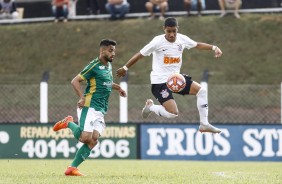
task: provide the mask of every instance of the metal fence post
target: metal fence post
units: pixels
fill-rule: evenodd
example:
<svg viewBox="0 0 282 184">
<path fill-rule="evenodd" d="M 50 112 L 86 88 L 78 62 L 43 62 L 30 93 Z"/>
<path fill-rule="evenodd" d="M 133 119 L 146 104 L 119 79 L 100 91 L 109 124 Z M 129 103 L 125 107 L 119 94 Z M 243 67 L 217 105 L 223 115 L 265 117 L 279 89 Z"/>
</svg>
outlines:
<svg viewBox="0 0 282 184">
<path fill-rule="evenodd" d="M 48 123 L 48 86 L 49 72 L 45 71 L 43 74 L 42 79 L 40 83 L 40 123 Z"/>
<path fill-rule="evenodd" d="M 72 1 L 70 2 L 69 13 L 69 17 L 71 18 L 75 18 L 76 16 L 76 9 L 77 1 Z"/>
<path fill-rule="evenodd" d="M 119 98 L 120 100 L 119 109 L 120 107 L 120 123 L 127 123 L 128 121 L 128 82 L 127 84 L 128 80 L 128 74 L 126 74 L 126 76 L 122 78 L 121 82 L 120 83 L 120 87 L 127 93 L 127 97 L 124 97 L 126 98 L 120 96 Z"/>
</svg>

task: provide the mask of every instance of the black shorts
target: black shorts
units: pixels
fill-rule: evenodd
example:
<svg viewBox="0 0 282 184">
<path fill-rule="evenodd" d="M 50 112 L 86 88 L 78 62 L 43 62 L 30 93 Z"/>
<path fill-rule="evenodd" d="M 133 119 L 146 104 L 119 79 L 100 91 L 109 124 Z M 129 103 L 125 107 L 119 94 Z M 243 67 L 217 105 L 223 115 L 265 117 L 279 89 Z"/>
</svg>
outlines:
<svg viewBox="0 0 282 184">
<path fill-rule="evenodd" d="M 155 98 L 162 104 L 170 99 L 174 99 L 172 93 L 175 93 L 171 91 L 170 91 L 166 85 L 166 83 L 163 83 L 159 84 L 152 84 L 151 87 L 151 91 Z M 176 94 L 187 95 L 189 95 L 190 90 L 192 82 L 193 82 L 191 77 L 185 74 L 181 74 L 185 77 L 186 83 L 186 84 L 185 88 L 181 91 L 180 92 L 176 92 Z"/>
</svg>

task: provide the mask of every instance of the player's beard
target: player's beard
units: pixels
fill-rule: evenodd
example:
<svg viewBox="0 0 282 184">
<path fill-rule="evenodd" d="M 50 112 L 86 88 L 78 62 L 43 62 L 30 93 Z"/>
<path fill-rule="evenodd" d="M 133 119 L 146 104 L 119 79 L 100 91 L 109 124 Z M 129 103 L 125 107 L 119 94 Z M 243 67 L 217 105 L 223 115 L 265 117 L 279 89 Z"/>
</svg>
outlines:
<svg viewBox="0 0 282 184">
<path fill-rule="evenodd" d="M 109 62 L 112 62 L 113 61 L 113 57 L 104 56 L 104 59 Z"/>
<path fill-rule="evenodd" d="M 112 62 L 113 60 L 113 58 L 109 58 L 108 61 L 108 62 Z"/>
</svg>

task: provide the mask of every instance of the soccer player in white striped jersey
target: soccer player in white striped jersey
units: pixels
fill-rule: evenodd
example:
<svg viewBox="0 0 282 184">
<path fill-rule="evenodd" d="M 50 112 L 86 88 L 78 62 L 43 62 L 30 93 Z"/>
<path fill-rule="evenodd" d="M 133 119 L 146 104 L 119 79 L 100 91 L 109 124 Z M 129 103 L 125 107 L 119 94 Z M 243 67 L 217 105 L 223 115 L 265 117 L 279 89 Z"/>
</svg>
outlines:
<svg viewBox="0 0 282 184">
<path fill-rule="evenodd" d="M 182 54 L 185 48 L 189 49 L 194 48 L 202 50 L 209 50 L 213 51 L 216 58 L 221 57 L 222 51 L 216 46 L 205 43 L 197 42 L 194 41 L 185 35 L 178 33 L 178 23 L 176 19 L 172 17 L 170 17 L 165 20 L 163 29 L 165 34 L 159 35 L 153 38 L 153 40 L 145 46 L 137 53 L 122 67 L 117 70 L 116 73 L 118 77 L 122 77 L 126 75 L 127 70 L 133 66 L 134 64 L 145 56 L 149 56 L 153 53 L 153 61 L 151 75 L 150 73 L 152 95 L 159 101 L 161 105 L 155 105 L 151 99 L 147 99 L 145 106 L 142 111 L 142 117 L 146 118 L 153 112 L 158 115 L 168 118 L 173 118 L 178 116 L 178 110 L 177 105 L 173 97 L 173 93 L 166 87 L 166 81 L 171 74 L 176 72 L 180 73 L 180 69 L 182 64 Z M 188 95 L 197 95 L 197 103 L 200 119 L 199 131 L 202 132 L 221 133 L 221 130 L 211 125 L 208 121 L 208 112 L 207 91 L 198 83 L 192 80 L 190 76 L 183 74 L 186 80 L 186 87 L 181 91 L 175 94 Z"/>
</svg>

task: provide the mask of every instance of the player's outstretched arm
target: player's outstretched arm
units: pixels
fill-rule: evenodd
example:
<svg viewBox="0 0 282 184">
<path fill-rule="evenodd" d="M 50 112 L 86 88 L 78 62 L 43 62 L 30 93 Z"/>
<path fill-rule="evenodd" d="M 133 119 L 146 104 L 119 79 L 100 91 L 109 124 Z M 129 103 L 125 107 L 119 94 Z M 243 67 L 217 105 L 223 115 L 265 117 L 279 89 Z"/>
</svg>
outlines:
<svg viewBox="0 0 282 184">
<path fill-rule="evenodd" d="M 197 42 L 197 44 L 196 48 L 200 49 L 201 50 L 213 50 L 215 54 L 216 59 L 217 58 L 222 56 L 222 52 L 220 48 L 214 45 L 212 45 L 205 43 Z"/>
<path fill-rule="evenodd" d="M 124 66 L 120 68 L 116 71 L 116 75 L 119 77 L 124 77 L 126 74 L 127 70 L 139 60 L 144 57 L 140 52 L 139 52 L 135 54 Z"/>
</svg>

